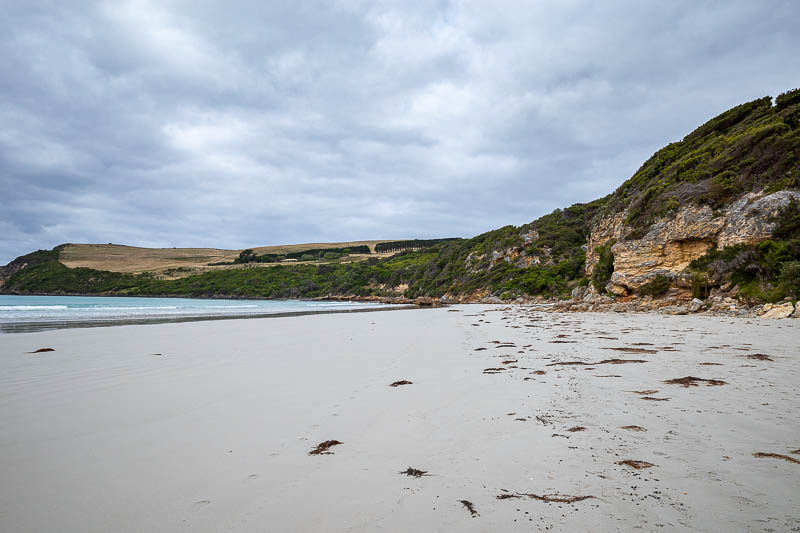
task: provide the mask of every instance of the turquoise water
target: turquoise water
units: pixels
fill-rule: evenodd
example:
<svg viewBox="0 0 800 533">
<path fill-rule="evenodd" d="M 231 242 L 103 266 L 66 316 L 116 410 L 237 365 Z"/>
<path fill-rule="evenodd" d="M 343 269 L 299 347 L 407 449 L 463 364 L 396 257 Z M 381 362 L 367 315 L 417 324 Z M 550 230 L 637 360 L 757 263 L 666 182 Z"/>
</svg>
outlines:
<svg viewBox="0 0 800 533">
<path fill-rule="evenodd" d="M 69 327 L 82 327 L 229 318 L 238 318 L 292 314 L 300 314 L 383 308 L 390 307 L 382 304 L 355 302 L 330 302 L 287 300 L 239 300 L 172 298 L 116 297 L 50 296 L 30 296 L 0 295 L 0 332 L 36 331 Z"/>
</svg>

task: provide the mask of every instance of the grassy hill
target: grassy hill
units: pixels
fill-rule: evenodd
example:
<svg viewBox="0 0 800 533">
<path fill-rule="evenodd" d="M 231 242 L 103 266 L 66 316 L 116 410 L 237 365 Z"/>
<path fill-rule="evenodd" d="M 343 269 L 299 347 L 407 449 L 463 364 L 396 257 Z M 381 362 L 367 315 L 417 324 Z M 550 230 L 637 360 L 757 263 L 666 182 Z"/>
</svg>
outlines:
<svg viewBox="0 0 800 533">
<path fill-rule="evenodd" d="M 161 273 L 172 270 L 176 274 L 188 271 L 209 270 L 221 268 L 216 263 L 233 263 L 242 251 L 210 248 L 142 248 L 108 243 L 110 244 L 67 244 L 60 247 L 59 261 L 71 268 L 87 268 L 124 273 L 139 273 L 146 272 Z M 312 243 L 255 247 L 251 249 L 257 254 L 274 254 L 278 255 L 307 250 L 368 246 L 373 254 L 378 243 L 394 241 L 371 240 L 334 243 Z"/>
</svg>

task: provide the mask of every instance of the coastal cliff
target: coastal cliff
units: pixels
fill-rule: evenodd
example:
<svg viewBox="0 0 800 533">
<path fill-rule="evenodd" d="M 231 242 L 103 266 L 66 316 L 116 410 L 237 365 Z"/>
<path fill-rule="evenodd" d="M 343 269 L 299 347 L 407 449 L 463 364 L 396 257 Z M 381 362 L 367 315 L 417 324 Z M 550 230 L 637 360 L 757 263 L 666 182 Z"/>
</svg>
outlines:
<svg viewBox="0 0 800 533">
<path fill-rule="evenodd" d="M 585 270 L 590 278 L 599 259 L 598 248 L 614 240 L 611 250 L 613 257 L 613 272 L 605 290 L 616 295 L 623 296 L 629 295 L 661 275 L 676 281 L 685 278 L 691 262 L 704 256 L 712 249 L 722 249 L 737 245 L 755 245 L 770 238 L 777 224 L 776 220 L 782 210 L 793 201 L 800 201 L 800 191 L 781 191 L 770 194 L 760 193 L 747 193 L 721 211 L 715 212 L 708 206 L 687 206 L 677 211 L 674 215 L 657 220 L 642 238 L 623 240 L 630 229 L 624 222 L 627 213 L 623 211 L 601 220 L 595 225 L 589 238 Z"/>
</svg>

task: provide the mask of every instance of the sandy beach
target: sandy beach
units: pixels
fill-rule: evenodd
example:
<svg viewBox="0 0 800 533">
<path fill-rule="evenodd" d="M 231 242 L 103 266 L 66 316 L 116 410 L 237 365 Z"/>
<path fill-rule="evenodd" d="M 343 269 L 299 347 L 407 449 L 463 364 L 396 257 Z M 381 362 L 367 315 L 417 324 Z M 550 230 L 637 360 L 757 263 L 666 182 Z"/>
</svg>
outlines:
<svg viewBox="0 0 800 533">
<path fill-rule="evenodd" d="M 605 313 L 564 314 L 540 312 L 529 307 L 463 305 L 450 308 L 64 330 L 0 335 L 0 530 L 19 532 L 193 531 L 620 531 L 800 531 L 800 378 L 800 321 Z M 309 455 L 319 444 L 329 442 L 325 453 Z"/>
</svg>

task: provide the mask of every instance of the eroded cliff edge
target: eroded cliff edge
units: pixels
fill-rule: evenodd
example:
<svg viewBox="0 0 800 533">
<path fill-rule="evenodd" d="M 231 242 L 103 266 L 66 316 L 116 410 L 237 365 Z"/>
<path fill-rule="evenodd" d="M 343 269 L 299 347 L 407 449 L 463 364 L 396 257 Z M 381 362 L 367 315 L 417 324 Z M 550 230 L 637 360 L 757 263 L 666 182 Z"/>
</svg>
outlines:
<svg viewBox="0 0 800 533">
<path fill-rule="evenodd" d="M 704 256 L 712 249 L 722 249 L 737 245 L 755 245 L 770 238 L 775 228 L 777 216 L 793 201 L 800 201 L 800 192 L 787 190 L 769 194 L 762 192 L 745 194 L 725 208 L 716 212 L 709 206 L 687 205 L 669 216 L 659 218 L 641 239 L 625 239 L 632 229 L 624 222 L 629 215 L 626 210 L 600 220 L 593 228 L 588 241 L 585 267 L 587 276 L 591 277 L 600 258 L 597 250 L 612 241 L 613 272 L 605 290 L 618 296 L 627 296 L 661 275 L 683 286 L 688 285 L 688 268 L 691 262 Z M 590 291 L 597 293 L 598 289 L 592 286 Z"/>
</svg>

